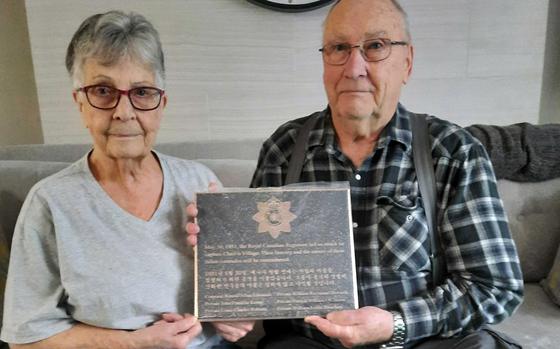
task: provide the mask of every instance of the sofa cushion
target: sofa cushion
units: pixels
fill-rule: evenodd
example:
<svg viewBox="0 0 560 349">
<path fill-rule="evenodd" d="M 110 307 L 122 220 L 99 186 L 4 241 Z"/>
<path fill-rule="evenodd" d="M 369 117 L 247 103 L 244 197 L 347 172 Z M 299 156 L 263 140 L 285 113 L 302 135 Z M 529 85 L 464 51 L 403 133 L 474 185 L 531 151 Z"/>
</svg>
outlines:
<svg viewBox="0 0 560 349">
<path fill-rule="evenodd" d="M 257 161 L 253 160 L 225 159 L 197 159 L 197 161 L 205 165 L 215 173 L 222 183 L 224 187 L 238 187 L 247 188 L 249 185 L 254 171 L 256 167 Z"/>
<path fill-rule="evenodd" d="M 177 142 L 169 142 L 156 144 L 154 148 L 159 151 L 165 154 L 185 159 L 207 158 L 208 159 L 239 159 L 256 160 L 263 141 L 262 139 L 247 139 L 245 140 L 205 140 Z M 92 144 L 37 144 L 15 145 L 0 146 L 0 160 L 52 161 L 61 162 L 73 162 L 79 159 L 92 148 Z"/>
<path fill-rule="evenodd" d="M 542 285 L 544 289 L 547 294 L 551 299 L 555 303 L 560 306 L 560 248 L 559 248 L 553 265 L 546 279 L 542 281 Z"/>
<path fill-rule="evenodd" d="M 258 158 L 259 151 L 263 142 L 263 139 L 247 139 L 245 140 L 218 140 L 173 142 L 156 144 L 154 148 L 162 153 L 186 159 L 231 159 L 254 160 Z"/>
<path fill-rule="evenodd" d="M 45 162 L 66 162 L 70 163 L 76 161 L 89 151 L 92 148 L 92 144 L 25 144 L 21 145 L 8 145 L 0 147 L 0 160 L 40 161 Z"/>
<path fill-rule="evenodd" d="M 517 246 L 525 281 L 532 282 L 538 282 L 547 276 L 552 265 L 560 242 L 560 221 L 557 216 L 560 211 L 560 178 L 534 183 L 522 183 L 500 180 L 498 186 L 508 216 L 511 232 Z"/>
<path fill-rule="evenodd" d="M 11 238 L 18 214 L 28 192 L 35 183 L 44 178 L 68 166 L 70 163 L 60 162 L 26 161 L 11 160 L 0 161 L 0 177 L 2 180 L 0 183 L 0 209 L 1 215 L 0 224 L 9 244 L 11 242 Z"/>
<path fill-rule="evenodd" d="M 560 308 L 556 307 L 548 298 L 541 287 L 536 283 L 529 283 L 525 285 L 525 294 L 523 303 L 512 317 L 508 318 L 498 325 L 493 326 L 499 330 L 503 331 L 520 342 L 523 346 L 523 348 L 540 349 L 558 348 L 558 344 L 560 340 Z"/>
</svg>

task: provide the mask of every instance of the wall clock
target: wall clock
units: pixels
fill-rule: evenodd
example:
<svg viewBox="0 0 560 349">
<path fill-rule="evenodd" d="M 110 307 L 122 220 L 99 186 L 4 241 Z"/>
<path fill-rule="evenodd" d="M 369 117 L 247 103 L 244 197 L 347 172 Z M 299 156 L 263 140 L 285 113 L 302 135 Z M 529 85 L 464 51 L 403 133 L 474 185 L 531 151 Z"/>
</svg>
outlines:
<svg viewBox="0 0 560 349">
<path fill-rule="evenodd" d="M 266 8 L 279 11 L 290 12 L 300 12 L 312 10 L 325 6 L 334 2 L 336 0 L 246 0 L 252 3 Z"/>
</svg>

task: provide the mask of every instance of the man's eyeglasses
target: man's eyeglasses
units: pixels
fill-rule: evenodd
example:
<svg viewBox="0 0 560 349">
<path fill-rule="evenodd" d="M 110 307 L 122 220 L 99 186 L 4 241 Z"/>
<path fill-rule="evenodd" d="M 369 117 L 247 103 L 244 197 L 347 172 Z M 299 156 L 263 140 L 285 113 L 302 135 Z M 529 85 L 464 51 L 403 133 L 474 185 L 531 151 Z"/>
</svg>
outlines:
<svg viewBox="0 0 560 349">
<path fill-rule="evenodd" d="M 149 111 L 158 108 L 161 102 L 161 99 L 165 91 L 154 87 L 137 87 L 127 90 L 121 90 L 113 87 L 102 85 L 91 85 L 89 86 L 82 87 L 75 90 L 84 92 L 90 105 L 96 108 L 104 110 L 108 110 L 116 108 L 122 95 L 126 95 L 129 99 L 132 106 L 136 109 L 142 111 Z"/>
<path fill-rule="evenodd" d="M 378 62 L 387 58 L 391 53 L 391 49 L 393 45 L 398 45 L 405 46 L 409 43 L 402 41 L 391 41 L 390 39 L 380 38 L 368 40 L 359 45 L 352 45 L 348 43 L 327 44 L 318 50 L 322 52 L 323 58 L 327 64 L 334 65 L 342 65 L 347 62 L 351 54 L 352 49 L 359 48 L 363 58 L 369 62 Z"/>
</svg>

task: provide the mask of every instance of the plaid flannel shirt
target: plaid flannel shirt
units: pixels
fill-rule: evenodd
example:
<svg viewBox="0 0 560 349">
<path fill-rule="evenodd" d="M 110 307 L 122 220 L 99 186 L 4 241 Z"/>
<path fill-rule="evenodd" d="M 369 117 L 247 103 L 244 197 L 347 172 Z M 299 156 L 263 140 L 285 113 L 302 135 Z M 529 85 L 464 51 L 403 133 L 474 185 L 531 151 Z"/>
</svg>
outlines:
<svg viewBox="0 0 560 349">
<path fill-rule="evenodd" d="M 509 316 L 521 303 L 523 295 L 523 283 L 519 260 L 514 242 L 511 236 L 491 163 L 483 146 L 464 129 L 432 116 L 428 120 L 437 188 L 437 224 L 445 254 L 448 273 L 442 285 L 431 286 L 430 239 L 422 200 L 413 163 L 409 112 L 400 104 L 395 115 L 382 132 L 375 149 L 358 169 L 339 149 L 328 108 L 322 112 L 310 134 L 300 182 L 345 181 L 350 182 L 359 301 L 360 306 L 374 306 L 402 312 L 407 328 L 407 341 L 433 336 L 449 337 L 475 330 L 488 323 L 497 323 Z M 288 165 L 298 132 L 308 116 L 284 124 L 263 144 L 251 187 L 280 186 L 284 184 Z M 299 320 L 291 320 L 291 329 L 337 348 L 337 342 L 327 339 L 320 332 Z"/>
</svg>

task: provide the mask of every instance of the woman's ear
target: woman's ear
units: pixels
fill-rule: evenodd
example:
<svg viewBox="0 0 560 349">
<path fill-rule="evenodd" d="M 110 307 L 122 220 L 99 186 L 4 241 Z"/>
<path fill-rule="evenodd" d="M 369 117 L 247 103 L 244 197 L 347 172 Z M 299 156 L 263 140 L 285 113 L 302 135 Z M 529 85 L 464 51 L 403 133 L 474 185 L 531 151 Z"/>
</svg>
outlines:
<svg viewBox="0 0 560 349">
<path fill-rule="evenodd" d="M 74 90 L 72 93 L 72 94 L 74 101 L 78 107 L 80 114 L 82 122 L 85 128 L 89 128 L 88 125 L 86 117 L 84 115 L 84 103 L 81 96 L 80 97 L 79 92 Z"/>
<path fill-rule="evenodd" d="M 80 113 L 84 112 L 83 111 L 83 101 L 82 101 L 80 96 L 79 95 L 79 91 L 74 90 L 72 93 L 72 96 L 74 101 L 77 105 Z"/>
</svg>

